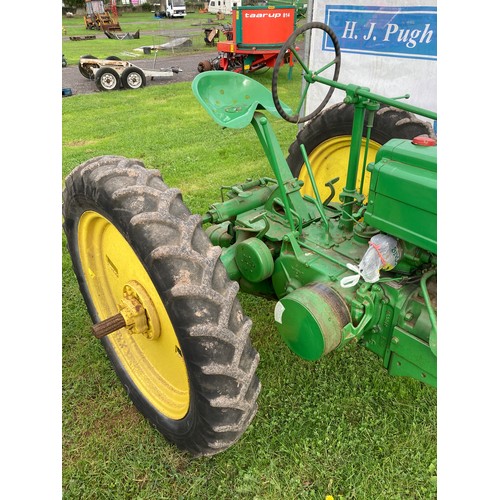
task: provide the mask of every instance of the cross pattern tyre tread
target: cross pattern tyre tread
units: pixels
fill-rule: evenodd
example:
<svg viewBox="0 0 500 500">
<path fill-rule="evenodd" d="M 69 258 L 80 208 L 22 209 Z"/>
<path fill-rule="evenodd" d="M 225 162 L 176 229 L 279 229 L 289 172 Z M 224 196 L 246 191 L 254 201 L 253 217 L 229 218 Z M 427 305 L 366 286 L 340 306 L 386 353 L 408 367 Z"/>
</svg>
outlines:
<svg viewBox="0 0 500 500">
<path fill-rule="evenodd" d="M 184 357 L 190 385 L 190 407 L 186 416 L 179 420 L 170 419 L 157 411 L 137 388 L 115 354 L 111 343 L 105 336 L 101 341 L 116 372 L 136 407 L 168 440 L 195 456 L 212 455 L 226 449 L 238 440 L 251 422 L 257 410 L 257 398 L 261 387 L 256 373 L 259 357 L 250 340 L 251 321 L 244 314 L 237 298 L 238 284 L 229 280 L 219 257 L 221 249 L 212 245 L 202 229 L 199 216 L 191 214 L 183 202 L 179 190 L 166 186 L 157 170 L 146 169 L 141 161 L 115 156 L 104 156 L 92 159 L 80 165 L 68 176 L 63 196 L 63 224 L 74 269 L 89 312 L 94 322 L 100 321 L 87 287 L 78 250 L 78 221 L 85 210 L 93 210 L 105 216 L 120 232 L 134 250 L 153 281 L 171 320 Z"/>
<path fill-rule="evenodd" d="M 314 118 L 304 127 L 298 133 L 295 141 L 289 146 L 287 162 L 293 175 L 298 176 L 304 164 L 303 158 L 300 149 L 300 144 L 304 145 L 308 155 L 322 143 L 340 136 L 351 136 L 354 111 L 354 107 L 343 103 L 339 103 L 325 109 Z M 418 118 L 412 113 L 387 105 L 381 105 L 380 109 L 376 112 L 370 140 L 382 145 L 392 138 L 411 139 L 419 135 L 425 135 L 435 138 L 435 134 L 431 124 Z"/>
</svg>

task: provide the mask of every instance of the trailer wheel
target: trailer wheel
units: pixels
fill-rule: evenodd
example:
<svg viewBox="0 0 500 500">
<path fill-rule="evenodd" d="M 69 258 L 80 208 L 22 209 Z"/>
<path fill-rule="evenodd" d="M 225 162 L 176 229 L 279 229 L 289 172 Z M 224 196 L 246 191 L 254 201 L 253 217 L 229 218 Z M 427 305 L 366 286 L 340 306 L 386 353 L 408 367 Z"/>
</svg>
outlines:
<svg viewBox="0 0 500 500">
<path fill-rule="evenodd" d="M 100 67 L 96 64 L 91 65 L 87 65 L 89 64 L 83 65 L 80 61 L 78 67 L 80 72 L 85 78 L 89 79 L 93 79 L 94 75 L 92 69 L 91 70 L 92 67 L 96 68 Z M 96 59 L 96 57 L 91 55 L 86 55 L 79 58 L 82 59 Z"/>
<path fill-rule="evenodd" d="M 243 313 L 237 298 L 238 284 L 229 280 L 219 257 L 221 249 L 212 245 L 201 226 L 199 216 L 191 214 L 182 201 L 180 192 L 165 185 L 158 171 L 146 169 L 140 161 L 114 156 L 93 158 L 79 166 L 66 179 L 63 200 L 64 227 L 69 251 L 82 294 L 94 324 L 94 332 L 103 325 L 102 320 L 115 317 L 122 306 L 128 312 L 127 301 L 132 302 L 131 315 L 138 311 L 141 315 L 133 324 L 103 336 L 101 341 L 118 376 L 138 410 L 169 440 L 194 455 L 213 455 L 229 447 L 239 439 L 255 415 L 260 383 L 255 373 L 259 358 L 249 339 L 251 322 Z"/>
<path fill-rule="evenodd" d="M 110 56 L 106 57 L 106 60 L 121 61 L 121 59 L 117 56 Z"/>
<path fill-rule="evenodd" d="M 354 111 L 353 106 L 339 103 L 324 110 L 312 120 L 298 133 L 295 141 L 290 145 L 287 162 L 293 175 L 304 182 L 302 193 L 313 196 L 314 194 L 300 150 L 300 145 L 304 144 L 322 200 L 326 199 L 331 191 L 325 184 L 335 178 L 340 177 L 339 187 L 345 185 L 350 147 Z M 435 134 L 430 123 L 419 119 L 414 114 L 386 105 L 381 105 L 375 116 L 369 144 L 367 162 L 374 161 L 376 153 L 382 145 L 392 138 L 412 139 L 420 134 L 435 138 Z M 368 195 L 370 173 L 366 171 L 363 187 L 364 194 Z M 360 163 L 363 159 L 365 140 L 363 140 Z M 361 178 L 361 172 L 358 172 L 358 186 Z M 338 201 L 338 191 L 332 201 Z"/>
<path fill-rule="evenodd" d="M 117 71 L 110 67 L 104 66 L 97 71 L 95 76 L 96 82 L 97 87 L 102 91 L 109 91 L 119 89 L 120 85 L 120 77 Z"/>
<path fill-rule="evenodd" d="M 144 87 L 146 84 L 146 78 L 144 72 L 140 68 L 134 67 L 126 67 L 121 76 L 121 83 L 124 89 L 136 89 Z"/>
</svg>

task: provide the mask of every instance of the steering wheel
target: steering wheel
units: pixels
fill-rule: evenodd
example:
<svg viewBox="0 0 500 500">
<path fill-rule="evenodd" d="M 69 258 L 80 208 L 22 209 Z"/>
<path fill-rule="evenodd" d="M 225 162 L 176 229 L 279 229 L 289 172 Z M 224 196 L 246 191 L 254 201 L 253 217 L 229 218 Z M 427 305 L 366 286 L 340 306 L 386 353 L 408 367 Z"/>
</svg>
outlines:
<svg viewBox="0 0 500 500">
<path fill-rule="evenodd" d="M 317 108 L 306 116 L 299 116 L 305 103 L 305 98 L 311 84 L 315 83 L 312 77 L 319 76 L 326 78 L 322 73 L 333 67 L 333 76 L 330 80 L 337 81 L 340 69 L 341 59 L 340 46 L 337 37 L 331 28 L 326 24 L 319 22 L 309 22 L 295 30 L 282 47 L 275 61 L 272 78 L 272 93 L 273 101 L 279 114 L 286 120 L 293 123 L 301 123 L 309 120 L 318 114 L 326 105 L 329 101 L 334 91 L 334 87 L 330 87 L 326 95 Z M 314 29 L 319 29 L 325 32 L 330 39 L 335 56 L 331 62 L 316 71 L 310 70 L 298 53 L 296 45 L 296 39 L 305 32 Z M 281 105 L 278 94 L 278 78 L 281 65 L 292 55 L 302 68 L 302 76 L 304 83 L 299 103 L 294 115 L 288 114 Z"/>
</svg>

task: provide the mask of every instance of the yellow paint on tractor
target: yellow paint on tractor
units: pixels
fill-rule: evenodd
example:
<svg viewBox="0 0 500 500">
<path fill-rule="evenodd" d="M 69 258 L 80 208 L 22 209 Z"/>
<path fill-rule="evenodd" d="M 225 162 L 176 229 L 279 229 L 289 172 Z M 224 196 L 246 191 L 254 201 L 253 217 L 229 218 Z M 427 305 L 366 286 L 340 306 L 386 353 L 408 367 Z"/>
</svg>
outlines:
<svg viewBox="0 0 500 500">
<path fill-rule="evenodd" d="M 112 333 L 107 337 L 120 361 L 138 389 L 159 412 L 172 419 L 181 419 L 188 413 L 190 400 L 188 376 L 180 345 L 166 309 L 151 279 L 132 248 L 114 225 L 101 215 L 92 211 L 87 211 L 82 215 L 79 225 L 79 248 L 83 269 L 93 302 L 100 318 L 105 319 L 120 312 L 132 297 L 140 302 L 146 313 L 148 320 L 148 328 L 135 329 L 133 324 Z"/>
<path fill-rule="evenodd" d="M 338 202 L 341 186 L 345 186 L 351 141 L 351 136 L 338 136 L 325 141 L 316 147 L 309 155 L 309 161 L 317 184 L 321 199 L 324 200 L 330 195 L 330 189 L 325 184 L 336 177 L 340 177 L 340 181 L 335 184 L 336 196 L 331 200 Z M 300 171 L 298 178 L 305 183 L 302 189 L 302 193 L 314 196 L 314 192 L 304 164 Z M 367 164 L 371 162 L 375 161 L 376 152 L 380 149 L 381 145 L 371 140 L 369 144 L 367 160 Z M 366 143 L 365 139 L 363 139 L 357 178 L 357 185 L 360 185 L 362 173 L 362 168 Z M 366 170 L 364 180 L 363 193 L 366 197 L 368 194 L 370 178 L 370 173 Z"/>
</svg>

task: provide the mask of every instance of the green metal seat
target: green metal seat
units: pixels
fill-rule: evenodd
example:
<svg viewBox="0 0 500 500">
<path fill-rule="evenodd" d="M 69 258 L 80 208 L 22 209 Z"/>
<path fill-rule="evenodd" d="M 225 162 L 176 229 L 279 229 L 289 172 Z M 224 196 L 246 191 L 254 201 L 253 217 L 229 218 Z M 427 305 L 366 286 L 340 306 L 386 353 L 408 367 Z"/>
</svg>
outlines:
<svg viewBox="0 0 500 500">
<path fill-rule="evenodd" d="M 243 128 L 250 124 L 255 111 L 259 109 L 265 109 L 275 116 L 280 117 L 273 102 L 272 95 L 268 89 L 256 81 L 239 73 L 220 71 L 207 71 L 197 75 L 192 83 L 192 89 L 196 97 L 216 123 L 224 127 L 233 128 Z M 282 103 L 282 108 L 291 112 L 289 107 Z"/>
</svg>

